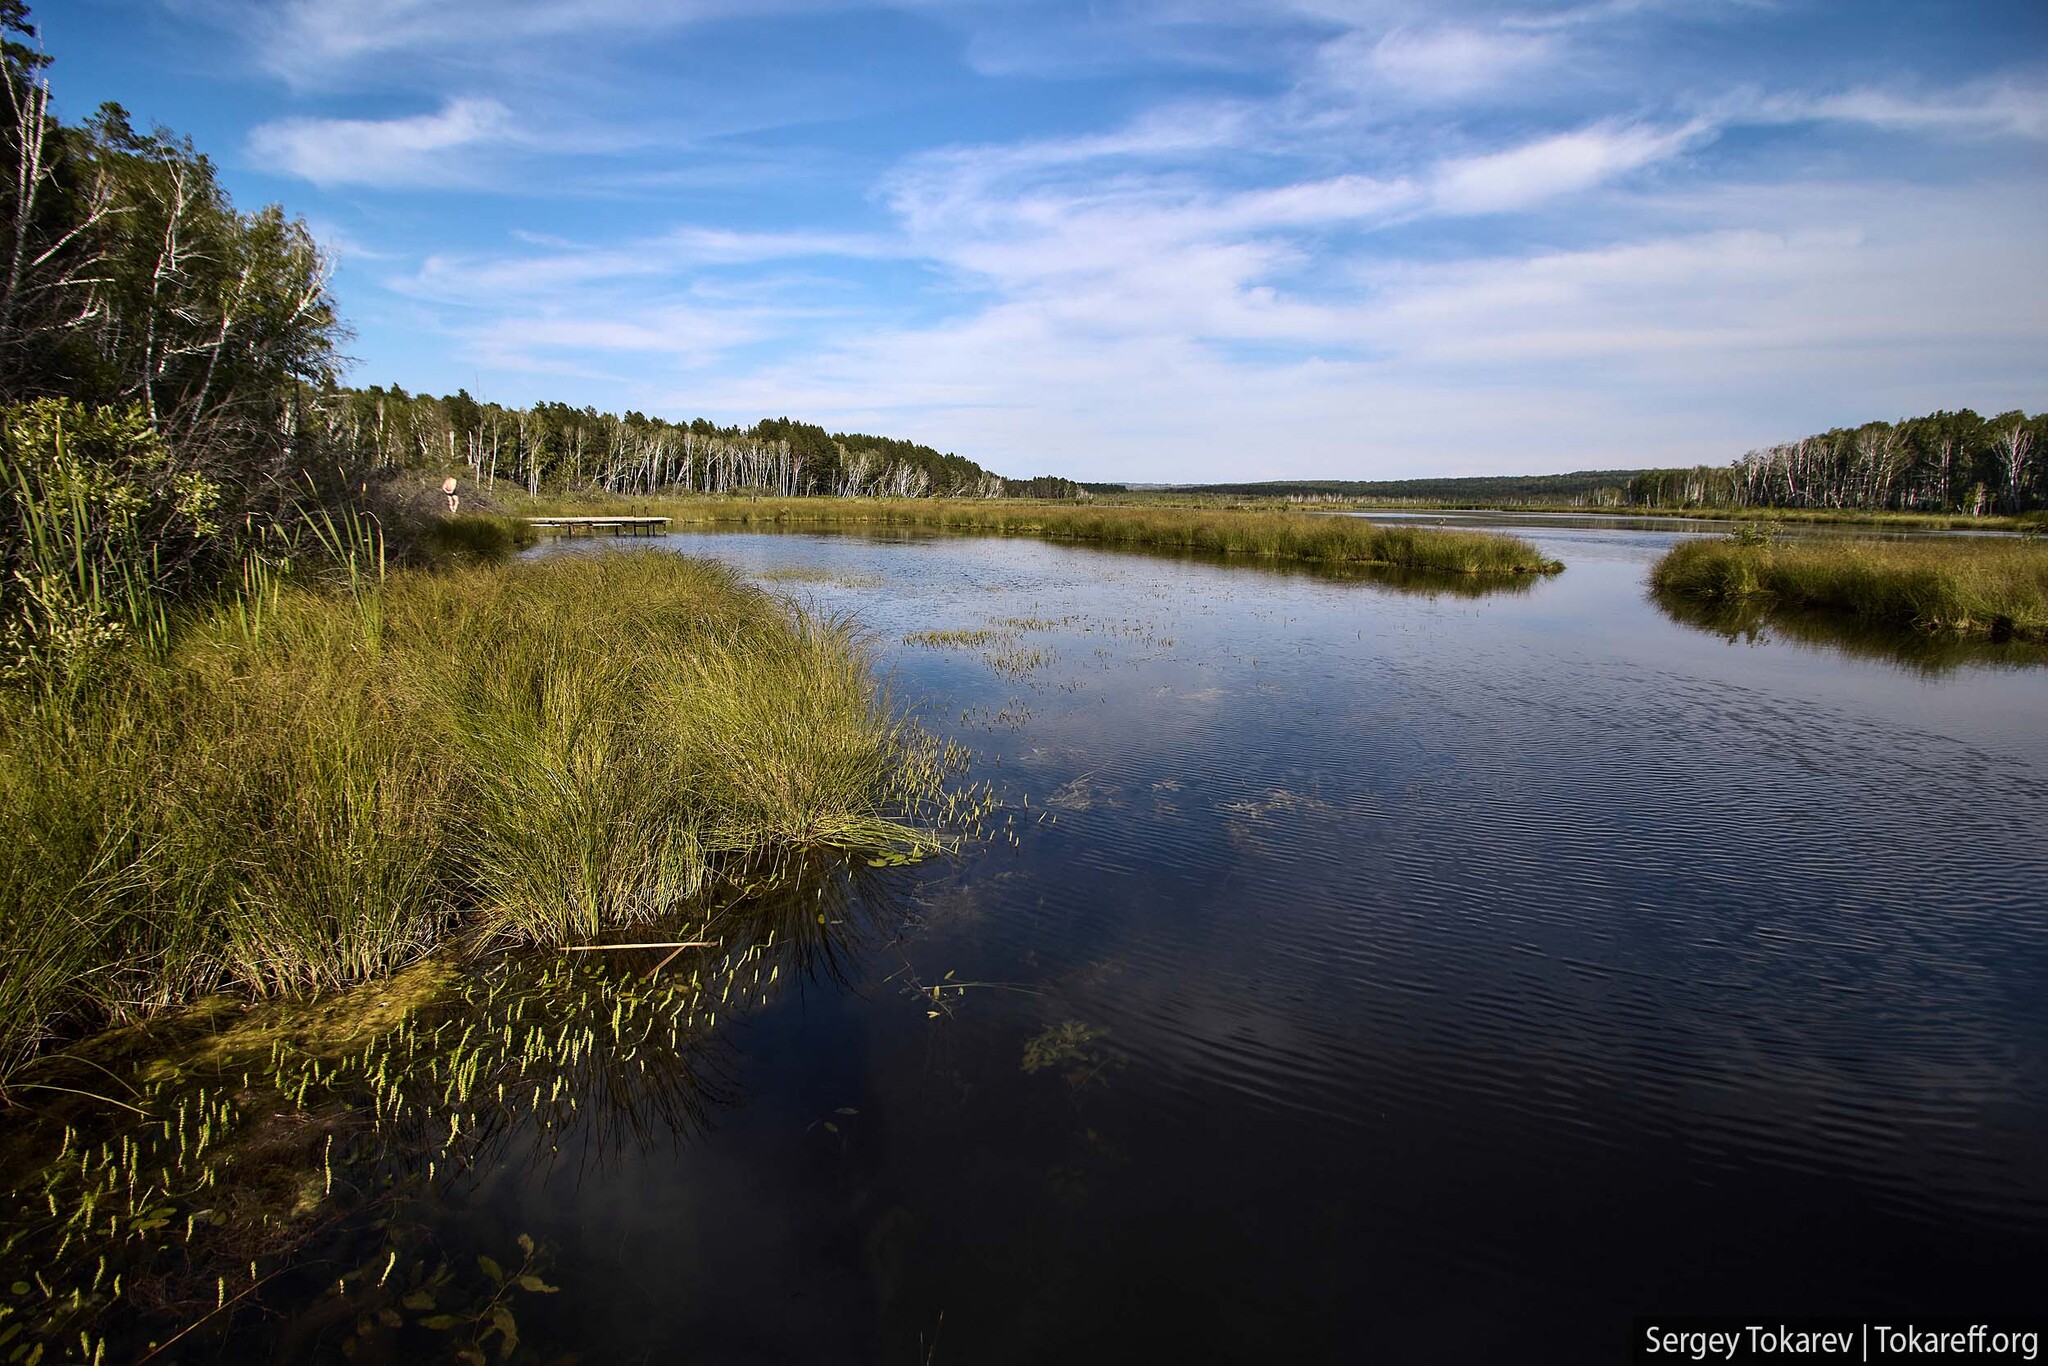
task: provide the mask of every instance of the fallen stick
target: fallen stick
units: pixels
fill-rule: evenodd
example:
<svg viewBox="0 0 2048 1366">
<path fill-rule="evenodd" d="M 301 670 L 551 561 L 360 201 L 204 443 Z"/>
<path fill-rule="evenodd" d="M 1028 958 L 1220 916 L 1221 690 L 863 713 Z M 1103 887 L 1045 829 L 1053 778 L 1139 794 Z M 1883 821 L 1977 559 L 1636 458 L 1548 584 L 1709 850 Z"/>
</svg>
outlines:
<svg viewBox="0 0 2048 1366">
<path fill-rule="evenodd" d="M 717 947 L 721 941 L 698 940 L 694 941 L 681 941 L 563 946 L 561 952 L 579 952 L 613 950 L 653 949 L 680 949 L 694 947 Z"/>
</svg>

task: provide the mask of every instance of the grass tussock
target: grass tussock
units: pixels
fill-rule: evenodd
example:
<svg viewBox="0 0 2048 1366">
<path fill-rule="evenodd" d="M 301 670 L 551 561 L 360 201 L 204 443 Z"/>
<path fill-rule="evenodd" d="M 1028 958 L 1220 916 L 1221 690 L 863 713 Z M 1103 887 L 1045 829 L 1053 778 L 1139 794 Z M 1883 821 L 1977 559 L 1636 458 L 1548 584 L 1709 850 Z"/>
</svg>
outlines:
<svg viewBox="0 0 2048 1366">
<path fill-rule="evenodd" d="M 797 527 L 823 531 L 900 528 L 1026 536 L 1166 553 L 1194 553 L 1335 566 L 1376 566 L 1468 575 L 1555 573 L 1563 567 L 1518 538 L 1494 533 L 1376 525 L 1359 518 L 1280 512 L 1116 505 L 1091 506 L 983 500 L 897 499 L 726 499 L 631 500 L 632 512 L 669 516 L 679 525 Z"/>
<path fill-rule="evenodd" d="M 186 626 L 166 653 L 131 655 L 88 687 L 18 689 L 0 698 L 0 889 L 0 1077 L 58 1031 L 143 1018 L 222 986 L 258 996 L 318 991 L 389 974 L 457 934 L 558 943 L 665 916 L 707 890 L 760 879 L 764 865 L 802 850 L 929 851 L 962 808 L 944 790 L 950 759 L 878 694 L 856 632 L 776 601 L 722 567 L 669 554 L 628 552 L 405 575 L 339 592 L 281 585 Z"/>
<path fill-rule="evenodd" d="M 1795 609 L 1945 634 L 2039 641 L 2048 640 L 2048 545 L 2012 539 L 1951 539 L 1916 541 L 1849 540 L 1801 543 L 1730 540 L 1687 541 L 1673 548 L 1655 567 L 1651 580 L 1657 592 L 1710 601 L 1763 599 Z"/>
<path fill-rule="evenodd" d="M 538 543 L 538 532 L 522 517 L 489 513 L 468 513 L 425 520 L 418 535 L 420 560 L 439 565 L 487 565 L 503 563 L 519 551 Z"/>
</svg>

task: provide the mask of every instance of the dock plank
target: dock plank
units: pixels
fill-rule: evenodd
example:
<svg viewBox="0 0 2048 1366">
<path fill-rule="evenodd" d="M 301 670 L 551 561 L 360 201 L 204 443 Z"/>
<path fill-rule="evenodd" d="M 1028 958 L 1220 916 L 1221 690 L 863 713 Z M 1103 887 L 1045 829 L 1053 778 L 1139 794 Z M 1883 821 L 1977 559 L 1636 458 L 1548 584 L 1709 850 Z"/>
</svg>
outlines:
<svg viewBox="0 0 2048 1366">
<path fill-rule="evenodd" d="M 551 517 L 529 517 L 524 520 L 537 531 L 553 531 L 572 536 L 586 530 L 594 533 L 601 530 L 608 530 L 614 534 L 657 535 L 666 528 L 671 519 L 664 516 L 555 516 Z"/>
</svg>

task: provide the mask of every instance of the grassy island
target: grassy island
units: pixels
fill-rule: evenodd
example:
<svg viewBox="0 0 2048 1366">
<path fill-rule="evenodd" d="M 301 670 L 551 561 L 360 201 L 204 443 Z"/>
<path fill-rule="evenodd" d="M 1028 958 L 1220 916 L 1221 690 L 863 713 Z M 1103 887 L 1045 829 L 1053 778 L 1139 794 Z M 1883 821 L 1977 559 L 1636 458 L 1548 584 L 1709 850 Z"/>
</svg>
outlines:
<svg viewBox="0 0 2048 1366">
<path fill-rule="evenodd" d="M 1495 533 L 1376 525 L 1359 518 L 1287 512 L 963 499 L 769 498 L 616 499 L 540 505 L 544 510 L 668 515 L 679 526 L 789 527 L 825 532 L 896 528 L 1044 538 L 1121 548 L 1334 566 L 1373 566 L 1462 575 L 1551 574 L 1564 568 L 1519 538 Z"/>
<path fill-rule="evenodd" d="M 1778 543 L 1761 536 L 1684 542 L 1669 551 L 1653 570 L 1652 585 L 1659 593 L 1703 601 L 1759 601 L 1812 613 L 1943 634 L 2038 641 L 2048 640 L 2048 543 L 2007 538 L 1906 540 L 1846 540 Z"/>
</svg>

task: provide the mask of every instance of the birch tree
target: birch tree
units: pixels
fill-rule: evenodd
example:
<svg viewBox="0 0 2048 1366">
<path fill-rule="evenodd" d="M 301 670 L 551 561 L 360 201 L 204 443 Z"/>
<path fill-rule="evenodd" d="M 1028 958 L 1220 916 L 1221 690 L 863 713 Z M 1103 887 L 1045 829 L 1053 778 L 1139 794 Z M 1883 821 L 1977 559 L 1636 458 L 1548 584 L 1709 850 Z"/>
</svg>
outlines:
<svg viewBox="0 0 2048 1366">
<path fill-rule="evenodd" d="M 2011 510 L 2017 512 L 2022 509 L 2028 486 L 2027 474 L 2033 447 L 2033 435 L 2022 420 L 2015 420 L 1998 432 L 1995 443 L 2004 480 L 2005 498 Z"/>
<path fill-rule="evenodd" d="M 50 59 L 19 39 L 36 35 L 19 0 L 5 0 L 0 11 L 0 83 L 5 85 L 6 103 L 0 145 L 6 173 L 0 177 L 0 399 L 11 400 L 67 390 L 72 373 L 90 357 L 80 344 L 100 305 L 95 290 L 105 283 L 101 244 L 117 210 L 111 184 L 102 172 L 71 154 L 72 135 L 52 117 L 50 85 L 42 73 Z"/>
</svg>

